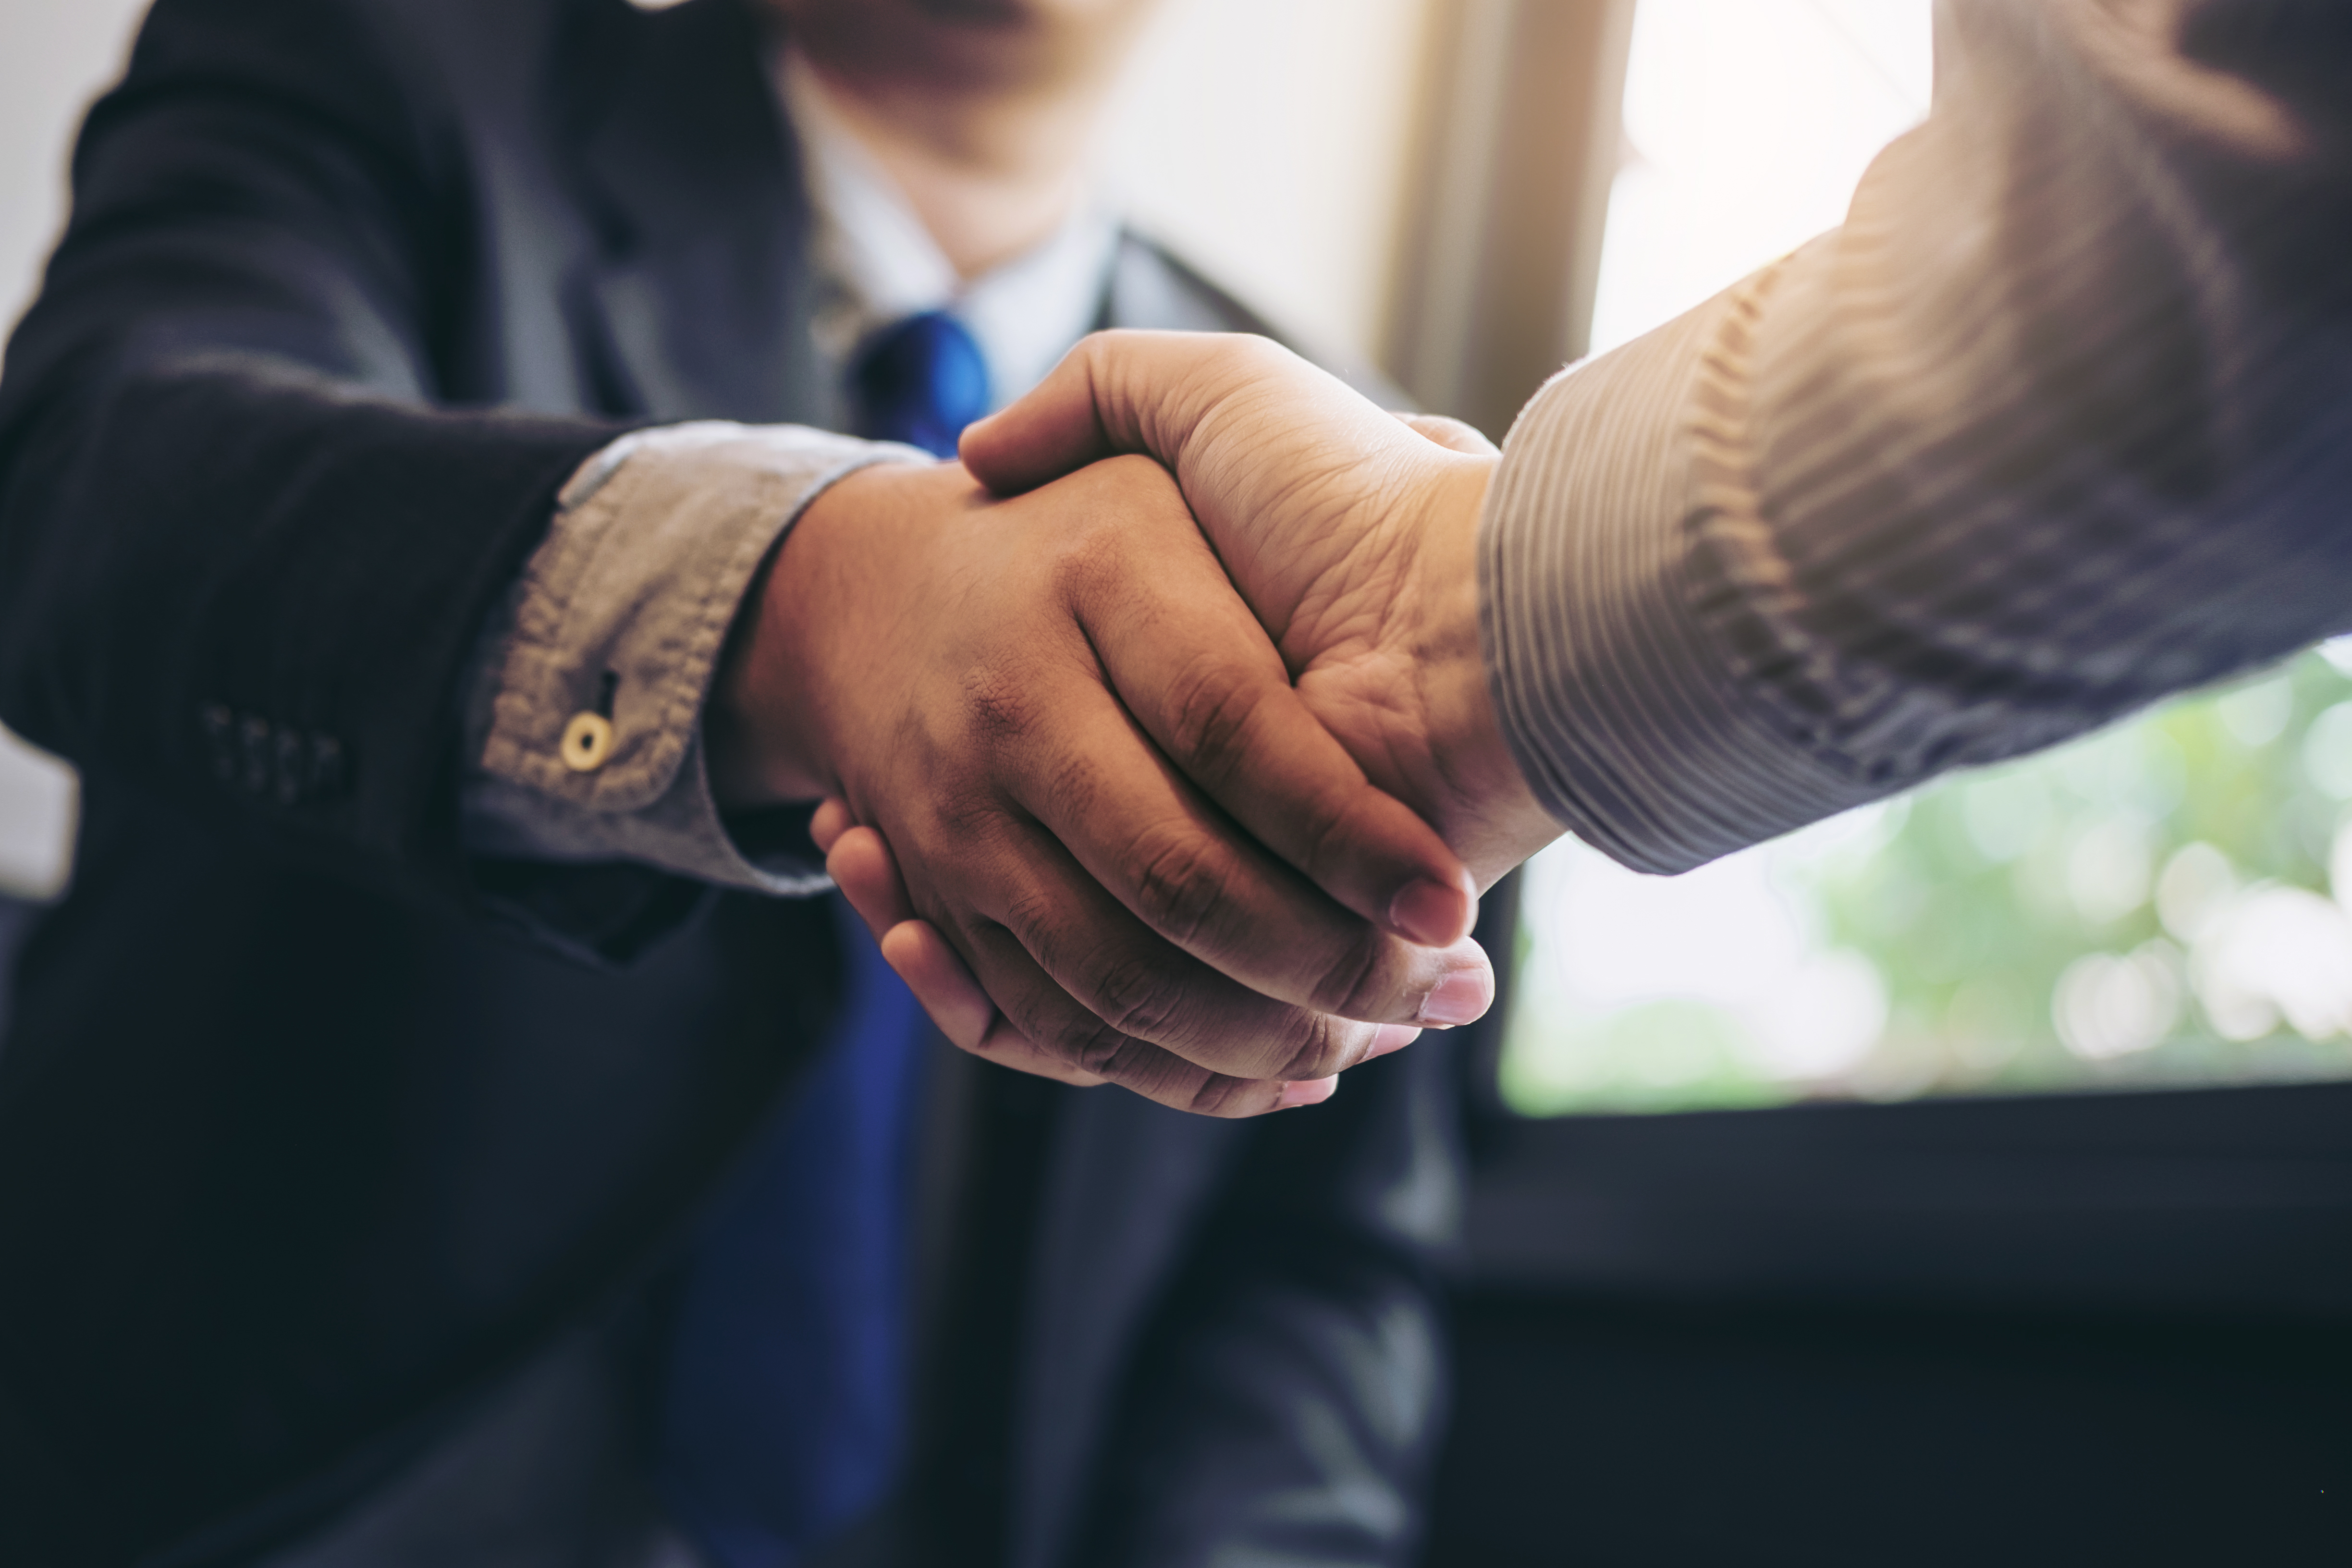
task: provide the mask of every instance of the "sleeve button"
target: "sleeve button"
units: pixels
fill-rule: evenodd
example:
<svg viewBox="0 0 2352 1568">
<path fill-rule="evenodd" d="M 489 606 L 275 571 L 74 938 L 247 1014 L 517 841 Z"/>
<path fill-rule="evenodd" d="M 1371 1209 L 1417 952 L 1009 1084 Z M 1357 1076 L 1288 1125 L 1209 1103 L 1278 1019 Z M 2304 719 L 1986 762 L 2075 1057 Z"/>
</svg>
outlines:
<svg viewBox="0 0 2352 1568">
<path fill-rule="evenodd" d="M 310 737 L 310 792 L 311 799 L 331 799 L 342 793 L 347 782 L 344 751 L 339 740 L 330 735 L 315 733 Z"/>
<path fill-rule="evenodd" d="M 610 756 L 614 738 L 614 726 L 609 719 L 594 712 L 582 711 L 574 715 L 567 724 L 561 744 L 562 757 L 567 768 L 578 773 L 593 772 L 601 767 Z"/>
<path fill-rule="evenodd" d="M 272 781 L 273 728 L 265 718 L 247 714 L 239 721 L 238 734 L 241 760 L 240 783 L 247 793 L 257 795 L 268 793 Z"/>
<path fill-rule="evenodd" d="M 273 778 L 276 800 L 282 805 L 290 806 L 299 804 L 306 796 L 309 785 L 308 753 L 302 736 L 289 728 L 280 728 L 275 733 L 275 758 Z"/>
<path fill-rule="evenodd" d="M 234 715 L 225 704 L 205 704 L 200 714 L 210 764 L 215 779 L 224 784 L 236 784 L 241 773 Z"/>
</svg>

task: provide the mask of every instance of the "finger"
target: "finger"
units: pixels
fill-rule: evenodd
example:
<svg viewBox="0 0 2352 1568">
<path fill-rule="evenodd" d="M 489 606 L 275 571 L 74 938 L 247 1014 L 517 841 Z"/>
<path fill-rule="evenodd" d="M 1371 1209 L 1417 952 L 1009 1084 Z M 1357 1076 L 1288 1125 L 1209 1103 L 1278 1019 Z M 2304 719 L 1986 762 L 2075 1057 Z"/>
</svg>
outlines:
<svg viewBox="0 0 2352 1568">
<path fill-rule="evenodd" d="M 1336 1075 L 1328 1078 L 1286 1084 L 1276 1102 L 1276 1109 L 1290 1109 L 1322 1103 L 1329 1099 L 1336 1090 L 1339 1080 Z"/>
<path fill-rule="evenodd" d="M 1091 334 L 1072 349 L 1039 385 L 1004 409 L 965 428 L 958 453 L 975 478 L 1000 495 L 1019 493 L 1115 453 L 1144 453 L 1175 468 L 1197 424 L 1229 378 L 1200 374 L 1225 359 L 1239 335 L 1118 331 Z M 1276 349 L 1269 341 L 1254 339 L 1265 349 Z"/>
<path fill-rule="evenodd" d="M 1169 761 L 1260 843 L 1347 909 L 1412 943 L 1444 949 L 1466 937 L 1476 921 L 1476 889 L 1471 875 L 1430 825 L 1379 787 L 1306 706 L 1266 632 L 1231 586 L 1164 473 L 1139 458 L 1124 458 L 1098 469 L 1103 508 L 1133 506 L 1133 523 L 1108 532 L 1114 553 L 1074 578 L 1074 610 L 1125 707 Z M 1235 935 L 1246 953 L 1276 916 L 1301 922 L 1320 941 L 1296 953 L 1298 967 L 1346 963 L 1344 948 L 1360 935 L 1291 886 L 1276 908 L 1252 921 L 1238 899 L 1222 900 L 1227 913 L 1245 923 Z M 1221 952 L 1196 946 L 1146 909 L 1139 910 L 1155 927 L 1237 976 Z M 1245 857 L 1223 856 L 1196 875 L 1246 874 Z M 1294 981 L 1279 995 L 1326 1005 Z M 1161 852 L 1195 858 L 1209 846 L 1188 849 L 1180 838 Z M 1076 823 L 1053 822 L 1066 844 Z M 1098 742 L 1115 756 L 1115 737 L 1105 734 Z M 1351 1016 L 1392 1017 L 1334 1008 Z M 1185 521 L 1169 527 L 1168 510 Z"/>
<path fill-rule="evenodd" d="M 1226 1118 L 1254 1116 L 1297 1103 L 1291 1079 L 1255 1079 L 1214 1071 L 1148 1041 L 1124 1034 L 1087 1012 L 1034 959 L 1013 931 L 983 918 L 963 927 L 957 944 L 1011 1026 L 1057 1060 L 1176 1110 Z"/>
<path fill-rule="evenodd" d="M 1065 1063 L 1040 1049 L 996 1010 L 961 959 L 929 922 L 909 920 L 887 933 L 880 944 L 884 955 L 949 1039 L 961 1049 L 1010 1068 L 1081 1087 L 1098 1087 L 1108 1079 Z M 1285 1109 L 1323 1102 L 1335 1091 L 1339 1079 L 1335 1076 L 1277 1085 L 1272 1109 Z M 1372 1055 L 1388 1054 L 1407 1041 L 1381 1046 Z"/>
<path fill-rule="evenodd" d="M 1030 1038 L 1064 1059 L 1118 1080 L 1096 1059 L 1130 1040 L 1160 1047 L 1197 1067 L 1241 1079 L 1319 1079 L 1365 1059 L 1378 1047 L 1413 1033 L 1411 1021 L 1381 1025 L 1354 1022 L 1307 1006 L 1288 1005 L 1223 973 L 1162 939 L 1117 900 L 1040 826 L 1006 818 L 995 843 L 968 849 L 976 876 L 970 911 L 992 939 L 1001 930 L 1017 942 L 1024 962 L 992 971 L 970 917 L 957 922 L 953 936 L 992 999 Z M 1007 991 L 1006 983 L 1031 987 L 1049 983 L 1051 996 Z"/>
<path fill-rule="evenodd" d="M 1074 1067 L 1040 1049 L 1000 1014 L 961 960 L 929 922 L 910 919 L 893 927 L 879 939 L 881 952 L 941 1031 L 959 1048 L 1012 1068 L 1082 1087 L 1096 1087 L 1107 1081 L 1097 1075 Z"/>
<path fill-rule="evenodd" d="M 958 452 L 969 472 L 999 496 L 1024 492 L 1103 458 L 1126 452 L 1150 455 L 1175 472 L 1189 496 L 1198 479 L 1190 460 L 1199 437 L 1223 428 L 1256 446 L 1267 429 L 1308 424 L 1332 450 L 1369 456 L 1398 441 L 1397 422 L 1331 375 L 1269 340 L 1247 333 L 1118 331 L 1093 333 L 1075 346 L 1038 386 L 1005 408 L 965 428 Z"/>
<path fill-rule="evenodd" d="M 837 839 L 825 868 L 873 931 L 883 953 L 943 1033 L 958 1046 L 1006 1066 L 1073 1084 L 1100 1084 L 1104 1078 L 1070 1060 L 1073 1051 L 1051 1054 L 1006 1019 L 934 925 L 915 918 L 887 843 L 871 827 L 854 827 Z M 1363 1056 L 1381 1056 L 1404 1045 L 1410 1035 L 1376 1031 Z M 1244 992 L 1242 1012 L 1261 1011 L 1262 1003 Z M 1172 1079 L 1166 1064 L 1150 1068 L 1159 1081 Z M 1078 1026 L 1091 1039 L 1099 1022 L 1091 1018 Z M 1243 1022 L 1234 1037 L 1247 1031 Z"/>
<path fill-rule="evenodd" d="M 873 931 L 881 952 L 943 1034 L 961 1047 L 1019 1070 L 1081 1086 L 1094 1086 L 1105 1081 L 1039 1049 L 1003 1019 L 968 969 L 929 923 L 916 919 L 886 842 L 873 829 L 859 827 L 840 836 L 828 860 L 828 871 Z"/>
<path fill-rule="evenodd" d="M 893 857 L 879 833 L 869 827 L 856 827 L 839 834 L 826 860 L 826 871 L 878 941 L 889 929 L 917 915 Z"/>
<path fill-rule="evenodd" d="M 811 837 L 820 854 L 829 856 L 840 836 L 856 823 L 845 801 L 834 797 L 823 801 L 812 817 L 810 827 Z"/>
<path fill-rule="evenodd" d="M 1106 1021 L 1202 1062 L 1251 1076 L 1301 1076 L 1262 1056 L 1237 1056 L 1249 1037 L 1306 1011 L 1370 1023 L 1454 1025 L 1482 1015 L 1493 994 L 1493 973 L 1482 950 L 1465 938 L 1440 949 L 1393 937 L 1343 909 L 1245 837 L 1198 795 L 1126 712 L 1097 692 L 1092 702 L 1076 694 L 1053 702 L 1055 728 L 1034 742 L 1037 765 L 1008 786 L 1042 830 L 1009 824 L 1002 831 L 1020 847 L 1000 855 L 972 895 L 979 908 L 1016 931 L 1050 970 Z"/>
<path fill-rule="evenodd" d="M 1116 438 L 1102 422 L 1104 401 L 1095 375 L 1103 360 L 1087 350 L 1091 338 L 1074 347 L 1036 387 L 1003 409 L 967 426 L 959 441 L 959 457 L 975 479 L 1000 496 L 1019 494 L 1114 453 L 1141 449 Z"/>
<path fill-rule="evenodd" d="M 1448 416 L 1412 411 L 1396 411 L 1394 417 L 1431 442 L 1451 450 L 1476 457 L 1498 457 L 1500 449 L 1484 434 L 1464 421 Z"/>
</svg>

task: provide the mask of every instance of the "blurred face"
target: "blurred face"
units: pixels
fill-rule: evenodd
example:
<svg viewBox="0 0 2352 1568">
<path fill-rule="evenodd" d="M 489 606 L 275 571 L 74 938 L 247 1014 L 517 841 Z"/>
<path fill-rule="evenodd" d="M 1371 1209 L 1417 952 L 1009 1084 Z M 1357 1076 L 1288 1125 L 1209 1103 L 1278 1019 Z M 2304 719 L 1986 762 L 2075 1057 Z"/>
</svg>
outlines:
<svg viewBox="0 0 2352 1568">
<path fill-rule="evenodd" d="M 786 21 L 802 48 L 823 66 L 851 79 L 968 90 L 982 89 L 1024 94 L 1082 89 L 1104 78 L 1118 64 L 1122 47 L 1156 0 L 768 0 Z"/>
</svg>

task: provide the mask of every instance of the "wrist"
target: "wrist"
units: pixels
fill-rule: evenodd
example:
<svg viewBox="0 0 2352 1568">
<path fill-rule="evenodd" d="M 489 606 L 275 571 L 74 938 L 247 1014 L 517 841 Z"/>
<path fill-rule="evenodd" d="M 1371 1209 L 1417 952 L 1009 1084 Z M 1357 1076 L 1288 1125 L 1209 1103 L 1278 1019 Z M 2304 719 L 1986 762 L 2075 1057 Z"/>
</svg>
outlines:
<svg viewBox="0 0 2352 1568">
<path fill-rule="evenodd" d="M 1538 802 L 1509 746 L 1493 698 L 1482 632 L 1478 542 L 1486 491 L 1498 461 L 1486 458 L 1461 466 L 1434 489 L 1424 536 L 1420 646 L 1417 659 L 1431 765 L 1438 774 L 1443 819 L 1433 824 L 1474 872 L 1482 889 L 1560 835 L 1562 828 Z"/>
<path fill-rule="evenodd" d="M 833 643 L 826 610 L 850 592 L 853 567 L 842 550 L 856 537 L 856 521 L 872 488 L 891 465 L 879 465 L 845 475 L 811 500 L 755 577 L 731 627 L 703 723 L 712 792 L 723 810 L 744 810 L 812 801 L 841 793 L 824 739 L 823 691 Z"/>
</svg>

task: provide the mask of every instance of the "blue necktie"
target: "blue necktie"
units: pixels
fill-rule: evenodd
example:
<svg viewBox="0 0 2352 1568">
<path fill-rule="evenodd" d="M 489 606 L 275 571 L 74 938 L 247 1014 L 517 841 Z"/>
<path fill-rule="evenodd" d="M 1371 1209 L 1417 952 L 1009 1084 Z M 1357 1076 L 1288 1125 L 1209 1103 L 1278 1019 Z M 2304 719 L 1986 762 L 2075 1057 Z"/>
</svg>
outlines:
<svg viewBox="0 0 2352 1568">
<path fill-rule="evenodd" d="M 988 413 L 991 388 L 986 361 L 976 341 L 960 321 L 944 312 L 931 311 L 911 316 L 870 336 L 861 349 L 849 378 L 856 433 L 871 438 L 901 441 L 943 458 L 954 456 L 962 427 Z"/>
<path fill-rule="evenodd" d="M 901 1455 L 907 1390 L 907 1238 L 921 1022 L 919 1010 L 854 914 L 835 900 L 847 970 L 842 1012 L 810 1075 L 708 1220 L 683 1288 L 658 1413 L 656 1479 L 676 1521 L 717 1568 L 788 1568 L 866 1514 L 887 1496 Z M 912 317 L 872 337 L 853 369 L 850 387 L 858 433 L 951 456 L 963 426 L 988 410 L 986 363 L 968 331 L 936 311 Z"/>
<path fill-rule="evenodd" d="M 712 1214 L 694 1256 L 679 1304 L 659 1406 L 655 1479 L 675 1521 L 716 1568 L 788 1568 L 880 1503 L 897 1471 L 905 1405 L 906 1242 L 920 1013 L 855 914 L 835 899 L 847 973 L 833 1037 Z"/>
</svg>

